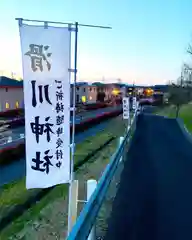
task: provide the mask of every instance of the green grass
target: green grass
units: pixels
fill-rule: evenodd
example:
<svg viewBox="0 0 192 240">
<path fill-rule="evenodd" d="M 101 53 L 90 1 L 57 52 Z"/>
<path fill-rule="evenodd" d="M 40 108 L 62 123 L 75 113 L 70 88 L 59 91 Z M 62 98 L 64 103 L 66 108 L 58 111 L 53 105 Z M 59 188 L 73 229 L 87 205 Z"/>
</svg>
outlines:
<svg viewBox="0 0 192 240">
<path fill-rule="evenodd" d="M 4 117 L 0 117 L 0 120 L 6 120 L 6 118 Z"/>
<path fill-rule="evenodd" d="M 188 105 L 183 106 L 180 111 L 179 116 L 184 122 L 185 125 L 187 129 L 191 132 L 192 132 L 192 104 L 188 104 Z"/>
<path fill-rule="evenodd" d="M 191 132 L 192 132 L 192 104 L 189 104 L 182 106 L 179 112 L 179 119 L 180 117 L 183 121 L 187 129 Z M 176 114 L 176 108 L 172 106 L 168 106 L 170 107 L 167 107 L 157 112 L 158 115 L 167 116 L 171 118 L 175 118 Z"/>
<path fill-rule="evenodd" d="M 158 110 L 153 113 L 163 116 L 173 117 L 174 119 L 176 112 L 175 107 L 173 106 L 167 106 L 165 107 L 156 109 Z"/>
<path fill-rule="evenodd" d="M 22 204 L 30 197 L 32 196 L 40 190 L 35 189 L 27 190 L 26 191 L 25 184 L 25 179 L 21 179 L 23 180 L 16 181 L 9 184 L 4 185 L 1 190 L 0 195 L 0 219 L 2 218 L 9 212 L 17 205 Z"/>
<path fill-rule="evenodd" d="M 42 216 L 40 213 L 44 208 L 55 201 L 62 199 L 62 200 L 66 199 L 68 192 L 68 185 L 66 184 L 61 184 L 63 185 L 58 185 L 50 192 L 46 196 L 42 198 L 40 202 L 39 202 L 27 211 L 20 217 L 14 221 L 6 228 L 1 232 L 0 233 L 0 239 L 2 240 L 6 240 L 12 237 L 12 239 L 19 239 L 15 237 L 18 236 L 18 233 L 22 232 L 22 228 L 23 229 L 32 222 L 35 221 L 35 222 L 41 220 Z M 116 141 L 112 141 L 107 148 L 106 148 L 91 159 L 90 158 L 90 162 L 93 162 L 99 160 L 105 162 L 106 165 L 109 161 L 110 156 L 113 154 L 117 146 L 117 142 Z M 92 178 L 96 179 L 99 177 L 94 174 L 93 174 L 89 176 Z M 20 238 L 23 239 L 27 239 L 25 238 Z"/>
<path fill-rule="evenodd" d="M 48 204 L 54 201 L 55 199 L 63 197 L 63 198 L 66 197 L 66 194 L 68 190 L 68 185 L 66 184 L 61 184 L 63 185 L 58 185 L 50 192 L 44 197 L 40 201 L 25 212 L 22 216 L 18 218 L 14 221 L 6 228 L 1 232 L 0 233 L 0 239 L 2 240 L 6 240 L 10 238 L 12 239 L 16 239 L 13 237 L 19 232 L 28 224 L 35 219 L 39 220 L 39 214 L 42 209 Z"/>
<path fill-rule="evenodd" d="M 95 136 L 91 137 L 87 139 L 82 143 L 77 145 L 75 153 L 75 163 L 76 163 L 84 159 L 88 154 L 92 152 L 96 149 L 102 145 L 109 139 L 113 136 L 112 134 L 106 131 L 103 131 L 101 132 Z"/>
<path fill-rule="evenodd" d="M 38 214 L 42 208 L 43 208 L 49 203 L 56 199 L 61 197 L 65 198 L 68 188 L 66 184 L 58 185 L 35 205 L 20 217 L 14 221 L 6 228 L 0 233 L 0 240 L 6 239 L 18 232 L 22 230 L 27 223 L 32 221 L 33 219 L 38 218 Z M 75 163 L 84 159 L 87 155 L 89 153 L 100 147 L 102 145 L 111 137 L 118 137 L 124 134 L 125 126 L 125 122 L 121 121 L 122 117 L 120 116 L 110 121 L 107 128 L 96 135 L 88 138 L 84 142 L 77 144 L 76 148 L 75 157 Z M 0 216 L 2 217 L 6 215 L 15 205 L 24 203 L 28 198 L 39 190 L 34 189 L 30 190 L 26 190 L 25 185 L 25 179 L 12 183 L 5 185 L 0 193 Z M 113 146 L 112 149 L 115 150 L 114 146 L 110 144 L 110 146 Z M 106 157 L 102 155 L 103 159 Z M 103 153 L 105 153 L 105 148 Z"/>
<path fill-rule="evenodd" d="M 0 219 L 4 216 L 14 207 L 19 204 L 23 204 L 28 198 L 40 191 L 39 189 L 34 189 L 26 190 L 25 185 L 25 178 L 21 179 L 23 180 L 16 181 L 12 183 L 4 185 L 1 192 L 0 193 Z M 83 142 L 79 144 L 77 144 L 74 161 L 76 163 L 82 160 L 90 153 L 106 142 L 112 135 L 110 132 L 106 131 L 101 131 L 100 133 L 95 136 L 90 137 L 88 138 Z"/>
</svg>

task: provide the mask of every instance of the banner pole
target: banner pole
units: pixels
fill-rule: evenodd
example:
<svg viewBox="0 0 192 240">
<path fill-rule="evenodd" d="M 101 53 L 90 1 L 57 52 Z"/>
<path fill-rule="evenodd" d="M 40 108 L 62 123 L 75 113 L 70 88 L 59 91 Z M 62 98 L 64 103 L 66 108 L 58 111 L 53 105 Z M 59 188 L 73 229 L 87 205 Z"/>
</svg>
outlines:
<svg viewBox="0 0 192 240">
<path fill-rule="evenodd" d="M 70 179 L 69 190 L 69 194 L 68 213 L 68 236 L 73 226 L 72 206 L 76 205 L 72 203 L 73 199 L 72 198 L 73 187 L 74 175 L 74 161 L 75 143 L 75 124 L 76 106 L 76 90 L 77 72 L 77 52 L 78 34 L 78 22 L 75 22 L 75 36 L 74 55 L 74 74 L 73 93 L 73 109 L 72 128 L 72 138 L 71 151 L 71 155 L 70 174 Z M 71 27 L 71 25 L 68 26 Z"/>
<path fill-rule="evenodd" d="M 78 34 L 78 22 L 75 22 L 75 39 L 74 56 L 74 76 L 73 93 L 73 112 L 72 129 L 72 156 L 71 167 L 72 181 L 74 178 L 74 158 L 75 142 L 75 123 L 76 107 L 76 90 L 77 74 L 77 50 Z"/>
</svg>

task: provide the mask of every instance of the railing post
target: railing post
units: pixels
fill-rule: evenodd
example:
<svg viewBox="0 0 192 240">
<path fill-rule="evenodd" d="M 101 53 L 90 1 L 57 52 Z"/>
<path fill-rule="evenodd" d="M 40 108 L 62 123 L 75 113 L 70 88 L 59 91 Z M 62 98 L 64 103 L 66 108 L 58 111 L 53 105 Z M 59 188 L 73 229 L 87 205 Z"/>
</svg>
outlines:
<svg viewBox="0 0 192 240">
<path fill-rule="evenodd" d="M 88 202 L 90 198 L 96 188 L 97 184 L 97 181 L 93 179 L 91 179 L 87 181 L 87 200 Z M 96 240 L 96 231 L 95 224 L 92 228 L 88 238 L 88 240 Z"/>
<path fill-rule="evenodd" d="M 137 107 L 137 101 L 136 97 L 133 97 L 132 104 L 132 108 L 134 113 L 135 112 Z"/>
<path fill-rule="evenodd" d="M 119 147 L 121 145 L 124 139 L 125 138 L 121 136 L 119 139 Z M 122 156 L 119 161 L 120 163 L 122 160 Z"/>
<path fill-rule="evenodd" d="M 25 134 L 20 134 L 20 138 L 24 138 L 25 136 Z"/>
<path fill-rule="evenodd" d="M 73 180 L 71 183 L 71 199 L 70 197 L 71 202 L 69 202 L 69 206 L 68 223 L 68 236 L 76 222 L 77 216 L 78 199 L 78 180 Z"/>
<path fill-rule="evenodd" d="M 12 137 L 10 135 L 7 140 L 7 144 L 8 143 L 12 142 Z"/>
</svg>

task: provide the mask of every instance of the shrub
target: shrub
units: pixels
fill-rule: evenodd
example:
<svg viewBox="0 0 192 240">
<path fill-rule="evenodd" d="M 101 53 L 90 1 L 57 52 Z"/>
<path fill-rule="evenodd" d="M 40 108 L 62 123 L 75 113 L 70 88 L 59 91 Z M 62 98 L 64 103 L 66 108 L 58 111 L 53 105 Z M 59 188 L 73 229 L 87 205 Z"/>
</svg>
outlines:
<svg viewBox="0 0 192 240">
<path fill-rule="evenodd" d="M 0 165 L 7 165 L 14 161 L 15 161 L 25 156 L 25 143 L 22 143 L 13 148 L 7 148 L 4 150 L 0 152 Z"/>
<path fill-rule="evenodd" d="M 108 106 L 106 103 L 98 102 L 97 103 L 87 104 L 85 104 L 85 109 L 88 110 L 92 110 L 102 108 L 104 108 Z"/>
<path fill-rule="evenodd" d="M 13 118 L 19 116 L 24 116 L 24 109 L 11 109 L 13 110 L 8 110 L 4 112 L 0 112 L 0 117 L 11 118 Z"/>
</svg>

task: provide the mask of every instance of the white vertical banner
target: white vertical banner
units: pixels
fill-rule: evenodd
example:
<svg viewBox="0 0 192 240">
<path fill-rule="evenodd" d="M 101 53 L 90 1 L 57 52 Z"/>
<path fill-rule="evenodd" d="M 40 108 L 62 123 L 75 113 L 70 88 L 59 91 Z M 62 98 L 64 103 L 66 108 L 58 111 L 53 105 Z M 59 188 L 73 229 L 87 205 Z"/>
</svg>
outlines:
<svg viewBox="0 0 192 240">
<path fill-rule="evenodd" d="M 26 158 L 26 185 L 27 189 L 34 188 L 46 188 L 58 184 L 69 182 L 70 178 L 70 75 L 69 71 L 70 67 L 71 43 L 71 33 L 69 29 L 65 27 L 37 26 L 22 24 L 20 27 L 20 34 L 23 70 L 24 88 L 25 114 Z"/>
<path fill-rule="evenodd" d="M 136 110 L 137 105 L 137 101 L 136 97 L 133 97 L 132 106 L 133 110 Z"/>
<path fill-rule="evenodd" d="M 130 116 L 129 115 L 130 110 L 129 109 L 129 97 L 124 97 L 123 100 L 123 119 L 129 119 Z"/>
<path fill-rule="evenodd" d="M 136 109 L 139 109 L 139 101 L 136 101 Z"/>
</svg>

